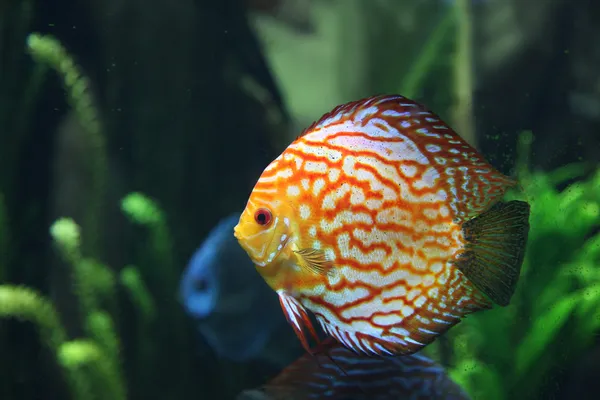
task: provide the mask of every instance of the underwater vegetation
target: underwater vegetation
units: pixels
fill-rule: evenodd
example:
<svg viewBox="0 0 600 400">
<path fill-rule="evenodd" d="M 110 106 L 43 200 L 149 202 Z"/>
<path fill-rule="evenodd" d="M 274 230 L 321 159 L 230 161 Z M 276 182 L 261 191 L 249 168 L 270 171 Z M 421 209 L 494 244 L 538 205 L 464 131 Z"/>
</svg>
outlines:
<svg viewBox="0 0 600 400">
<path fill-rule="evenodd" d="M 466 389 L 475 399 L 504 400 L 512 398 L 538 398 L 545 382 L 568 365 L 572 365 L 579 356 L 594 343 L 600 328 L 600 170 L 583 180 L 585 165 L 572 164 L 549 173 L 530 171 L 526 166 L 533 134 L 526 132 L 520 138 L 519 158 L 517 165 L 517 177 L 523 188 L 523 192 L 512 191 L 507 194 L 507 199 L 526 199 L 531 205 L 531 228 L 525 259 L 519 284 L 510 306 L 502 310 L 494 310 L 471 316 L 450 332 L 453 354 L 450 375 Z"/>
<path fill-rule="evenodd" d="M 0 281 L 0 316 L 30 322 L 37 328 L 40 338 L 54 358 L 62 373 L 72 399 L 127 399 L 128 393 L 118 322 L 121 305 L 119 294 L 124 293 L 129 303 L 135 308 L 139 333 L 135 342 L 137 347 L 132 353 L 136 358 L 138 378 L 147 378 L 143 364 L 152 361 L 156 351 L 154 344 L 156 313 L 159 308 L 154 302 L 153 296 L 160 295 L 178 312 L 179 307 L 173 295 L 165 295 L 159 288 L 173 289 L 176 285 L 177 275 L 172 267 L 170 241 L 170 235 L 167 231 L 165 217 L 153 201 L 138 193 L 131 193 L 121 200 L 121 211 L 135 224 L 148 229 L 148 255 L 166 267 L 162 270 L 151 270 L 147 268 L 142 272 L 136 266 L 128 265 L 117 271 L 89 254 L 97 254 L 94 236 L 97 232 L 99 200 L 102 196 L 106 166 L 103 134 L 86 77 L 82 75 L 72 58 L 55 38 L 32 33 L 28 36 L 27 49 L 32 57 L 44 70 L 53 69 L 61 78 L 71 105 L 84 129 L 82 133 L 91 137 L 93 152 L 88 157 L 92 170 L 97 172 L 94 176 L 90 197 L 97 200 L 88 202 L 89 213 L 80 225 L 69 217 L 59 218 L 48 229 L 57 251 L 69 267 L 84 333 L 81 337 L 69 338 L 58 311 L 47 296 L 32 288 L 7 283 L 3 274 L 10 233 L 7 228 L 7 215 L 0 198 Z M 175 339 L 183 330 L 177 325 L 176 318 L 184 315 L 175 311 L 172 323 Z M 146 281 L 155 289 L 151 296 Z M 90 232 L 89 238 L 83 232 Z"/>
<path fill-rule="evenodd" d="M 126 266 L 116 275 L 113 270 L 93 259 L 83 256 L 81 252 L 81 234 L 79 226 L 70 218 L 61 218 L 52 224 L 50 232 L 55 244 L 72 269 L 73 281 L 81 312 L 85 322 L 86 337 L 69 340 L 55 307 L 45 296 L 30 288 L 5 284 L 0 285 L 0 316 L 7 318 L 11 317 L 32 323 L 38 328 L 40 338 L 55 357 L 62 369 L 73 399 L 103 398 L 108 399 L 127 399 L 125 376 L 122 371 L 121 346 L 114 319 L 118 306 L 115 302 L 117 285 L 128 292 L 138 312 L 138 323 L 144 333 L 139 336 L 140 353 L 146 355 L 150 326 L 155 316 L 155 309 L 153 300 L 137 268 L 133 266 Z M 145 224 L 152 230 L 151 221 L 155 218 L 157 209 L 151 201 L 138 194 L 132 194 L 123 200 L 123 210 L 138 223 Z"/>
<path fill-rule="evenodd" d="M 592 343 L 600 327 L 600 171 L 584 178 L 582 165 L 570 165 L 549 173 L 531 171 L 526 167 L 532 135 L 526 132 L 522 138 L 517 176 L 522 188 L 507 195 L 506 200 L 525 199 L 531 204 L 531 231 L 521 278 L 509 307 L 470 316 L 450 331 L 446 340 L 451 349 L 449 360 L 443 360 L 449 374 L 473 399 L 500 400 L 512 398 L 539 398 L 544 382 L 569 365 Z M 93 212 L 98 205 L 90 204 L 90 216 L 80 224 L 67 216 L 54 222 L 48 229 L 56 247 L 70 268 L 79 309 L 84 323 L 84 336 L 69 338 L 57 310 L 46 295 L 35 289 L 6 282 L 4 266 L 11 233 L 5 229 L 7 217 L 0 194 L 0 316 L 30 322 L 38 328 L 40 339 L 54 356 L 73 399 L 129 399 L 135 382 L 145 382 L 148 393 L 157 387 L 147 371 L 182 367 L 177 365 L 159 365 L 154 355 L 161 343 L 155 334 L 158 321 L 173 333 L 169 336 L 159 336 L 161 340 L 177 343 L 185 328 L 181 321 L 183 308 L 176 296 L 179 285 L 179 268 L 172 263 L 171 236 L 165 215 L 157 204 L 141 193 L 132 193 L 122 200 L 122 210 L 134 224 L 144 227 L 148 235 L 145 244 L 148 260 L 159 260 L 160 269 L 148 268 L 149 264 L 129 265 L 119 270 L 104 264 L 96 257 L 93 243 L 97 216 Z M 96 142 L 97 154 L 89 157 L 98 172 L 93 191 L 101 193 L 105 178 L 102 131 L 91 98 L 87 97 L 86 81 L 59 43 L 52 38 L 32 34 L 27 47 L 37 61 L 59 72 L 78 117 Z M 122 306 L 117 292 L 123 292 L 136 311 L 136 348 L 125 353 L 118 323 L 119 310 Z M 435 342 L 422 352 L 438 360 L 442 343 Z M 133 378 L 124 373 L 125 362 L 136 364 L 140 377 Z M 126 361 L 126 354 L 136 359 Z M 218 290 L 208 296 L 217 296 Z M 216 285 L 223 290 L 222 282 Z"/>
</svg>

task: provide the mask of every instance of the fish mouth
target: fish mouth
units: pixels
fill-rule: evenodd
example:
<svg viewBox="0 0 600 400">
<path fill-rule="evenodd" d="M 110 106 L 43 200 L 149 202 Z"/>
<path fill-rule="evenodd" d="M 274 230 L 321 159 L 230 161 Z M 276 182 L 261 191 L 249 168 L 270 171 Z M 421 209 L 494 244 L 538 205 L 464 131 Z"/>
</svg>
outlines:
<svg viewBox="0 0 600 400">
<path fill-rule="evenodd" d="M 238 243 L 246 253 L 249 253 L 249 249 L 244 243 L 244 236 L 241 234 L 239 224 L 235 226 L 233 230 L 233 234 L 236 239 L 238 242 Z"/>
<path fill-rule="evenodd" d="M 242 236 L 241 229 L 239 223 L 234 227 L 233 232 L 233 234 L 235 238 L 239 241 L 241 241 L 243 238 L 243 234 Z"/>
<path fill-rule="evenodd" d="M 249 255 L 255 265 L 263 267 L 272 262 L 287 246 L 291 238 L 289 235 L 283 235 L 279 238 L 275 233 L 263 232 L 258 235 L 268 235 L 265 240 L 259 248 L 253 248 L 252 244 L 248 242 L 249 237 L 242 234 L 240 225 L 238 224 L 233 229 L 233 233 L 239 244 Z M 271 249 L 276 240 L 278 243 L 278 249 L 269 253 L 269 249 Z M 252 234 L 250 238 L 254 237 Z"/>
<path fill-rule="evenodd" d="M 241 247 L 248 255 L 252 259 L 253 263 L 257 264 L 257 262 L 252 256 L 253 251 L 252 247 L 246 242 L 247 236 L 244 236 L 241 231 L 240 225 L 239 224 L 234 227 L 233 232 L 235 238 L 237 239 L 238 243 Z"/>
<path fill-rule="evenodd" d="M 251 251 L 251 247 L 246 243 L 247 241 L 248 236 L 246 236 L 242 233 L 240 225 L 239 224 L 234 227 L 233 232 L 234 236 L 237 240 L 239 245 L 247 252 Z"/>
</svg>

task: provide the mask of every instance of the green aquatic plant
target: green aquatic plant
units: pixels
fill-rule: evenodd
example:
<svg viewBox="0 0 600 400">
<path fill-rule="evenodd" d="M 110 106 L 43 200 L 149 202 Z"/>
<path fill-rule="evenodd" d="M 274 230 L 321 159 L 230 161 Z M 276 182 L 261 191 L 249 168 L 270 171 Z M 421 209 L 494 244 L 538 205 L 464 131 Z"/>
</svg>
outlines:
<svg viewBox="0 0 600 400">
<path fill-rule="evenodd" d="M 112 269 L 95 260 L 86 257 L 82 254 L 80 228 L 71 218 L 60 218 L 51 225 L 50 232 L 56 246 L 71 268 L 74 288 L 87 337 L 69 341 L 58 313 L 51 301 L 33 289 L 8 284 L 0 285 L 0 318 L 15 318 L 32 323 L 38 328 L 40 338 L 55 356 L 57 362 L 62 368 L 69 387 L 72 399 L 77 400 L 90 398 L 123 400 L 127 398 L 125 378 L 121 367 L 122 359 L 120 352 L 121 344 L 114 322 L 114 317 L 107 308 L 115 312 L 116 304 L 105 301 L 116 298 L 116 285 L 120 284 L 126 290 L 138 316 L 139 335 L 136 365 L 142 370 L 148 369 L 145 364 L 148 360 L 151 331 L 150 326 L 156 315 L 153 297 L 148 290 L 141 275 L 136 267 L 128 266 L 122 269 L 117 280 Z M 165 225 L 163 234 L 169 237 Z"/>
<path fill-rule="evenodd" d="M 569 165 L 550 173 L 528 171 L 526 165 L 532 136 L 528 132 L 520 137 L 520 159 L 518 165 L 518 178 L 523 190 L 507 193 L 507 200 L 524 199 L 531 203 L 530 231 L 528 245 L 519 286 L 508 308 L 500 308 L 470 316 L 450 333 L 454 354 L 454 360 L 450 375 L 476 399 L 505 400 L 516 396 L 520 398 L 538 398 L 545 382 L 562 366 L 569 365 L 593 343 L 595 335 L 600 329 L 600 170 L 586 180 L 580 179 L 560 190 L 567 182 L 581 177 L 584 170 L 581 165 Z"/>
<path fill-rule="evenodd" d="M 129 265 L 122 269 L 119 276 L 119 281 L 121 285 L 127 293 L 129 302 L 134 306 L 135 312 L 135 321 L 136 331 L 134 360 L 133 364 L 139 367 L 134 371 L 137 375 L 136 382 L 144 382 L 149 380 L 150 369 L 141 367 L 154 358 L 153 346 L 153 342 L 148 332 L 152 332 L 152 325 L 156 319 L 156 307 L 153 296 L 148 289 L 139 271 L 135 266 Z"/>
<path fill-rule="evenodd" d="M 133 223 L 141 225 L 148 229 L 150 236 L 150 241 L 149 245 L 153 248 L 153 256 L 158 257 L 158 262 L 168 270 L 172 270 L 173 265 L 172 258 L 172 245 L 169 231 L 163 211 L 160 208 L 152 199 L 138 192 L 134 192 L 127 195 L 121 202 L 121 208 L 123 212 L 130 220 Z"/>
<path fill-rule="evenodd" d="M 149 197 L 139 192 L 132 192 L 121 200 L 121 210 L 130 220 L 134 224 L 144 227 L 147 233 L 147 239 L 138 241 L 143 249 L 140 253 L 140 265 L 139 274 L 134 273 L 135 269 L 127 269 L 122 272 L 122 282 L 126 283 L 131 294 L 137 297 L 133 301 L 138 307 L 140 327 L 145 327 L 153 332 L 152 338 L 148 338 L 145 331 L 139 331 L 142 336 L 138 342 L 138 357 L 160 363 L 160 355 L 157 350 L 165 342 L 169 343 L 173 362 L 178 365 L 184 365 L 187 351 L 187 332 L 185 328 L 185 316 L 175 293 L 179 280 L 179 272 L 174 263 L 171 234 L 164 213 L 155 201 Z M 160 324 L 152 325 L 155 314 L 161 316 Z M 184 392 L 180 385 L 175 385 L 172 390 L 183 394 Z M 142 370 L 140 374 L 139 383 L 145 381 L 142 375 L 150 372 Z M 162 299 L 158 305 L 153 302 L 153 298 Z M 142 281 L 147 283 L 148 289 L 139 285 Z M 171 379 L 180 379 L 180 376 L 175 376 Z M 152 292 L 152 297 L 148 293 Z"/>
<path fill-rule="evenodd" d="M 97 246 L 92 245 L 100 228 L 98 218 L 107 167 L 104 137 L 87 79 L 61 44 L 50 36 L 31 34 L 26 47 L 38 65 L 38 80 L 46 76 L 45 71 L 50 68 L 62 78 L 70 104 L 93 145 L 94 152 L 89 157 L 93 180 L 89 211 L 81 226 L 69 218 L 61 218 L 52 225 L 51 232 L 55 245 L 71 269 L 75 294 L 83 321 L 85 337 L 70 340 L 51 301 L 33 289 L 6 284 L 0 285 L 0 318 L 17 318 L 34 324 L 62 370 L 73 399 L 126 399 L 131 381 L 146 384 L 156 376 L 151 371 L 159 344 L 168 343 L 170 352 L 184 355 L 186 341 L 177 339 L 184 331 L 174 294 L 178 278 L 166 216 L 155 202 L 141 193 L 130 193 L 121 203 L 123 213 L 135 224 L 146 228 L 148 239 L 142 243 L 141 259 L 117 272 L 97 259 Z M 586 348 L 600 327 L 600 235 L 594 231 L 599 225 L 600 173 L 587 180 L 571 184 L 563 191 L 557 186 L 581 173 L 580 165 L 569 166 L 550 174 L 528 171 L 521 162 L 518 173 L 527 200 L 532 204 L 531 234 L 521 282 L 510 307 L 472 315 L 448 334 L 453 350 L 451 376 L 468 390 L 475 399 L 502 400 L 512 397 L 525 398 L 538 392 L 544 380 L 556 365 L 563 364 Z M 403 81 L 401 93 L 414 98 L 439 56 L 455 23 L 455 17 L 450 13 L 444 17 Z M 118 334 L 119 305 L 116 298 L 120 288 L 134 307 L 135 321 L 126 327 L 135 331 L 132 372 L 139 375 L 127 383 L 123 370 L 122 338 Z M 4 280 L 3 265 L 9 238 L 0 194 L 0 282 Z M 522 143 L 525 156 L 531 135 L 524 135 Z M 560 347 L 561 342 L 571 343 L 566 357 Z M 523 198 L 523 193 L 511 192 L 506 198 Z M 427 351 L 440 350 L 433 345 Z"/>
<path fill-rule="evenodd" d="M 74 375 L 78 376 L 82 384 L 86 391 L 82 393 L 73 393 L 73 399 L 86 399 L 91 398 L 125 400 L 127 398 L 122 381 L 122 377 L 116 373 L 110 359 L 106 354 L 103 348 L 93 341 L 84 339 L 77 339 L 65 343 L 60 349 L 58 356 L 58 360 L 63 367 Z"/>
<path fill-rule="evenodd" d="M 79 368 L 83 365 L 91 364 L 89 368 L 84 368 L 84 373 L 91 369 L 95 375 L 101 378 L 102 386 L 106 388 L 107 398 L 125 399 L 125 383 L 121 371 L 120 352 L 120 341 L 111 316 L 103 307 L 103 300 L 114 299 L 116 295 L 115 280 L 112 270 L 93 259 L 89 259 L 83 256 L 81 250 L 81 238 L 79 226 L 70 218 L 60 218 L 51 225 L 50 232 L 57 247 L 71 268 L 73 285 L 77 296 L 79 308 L 84 324 L 85 331 L 90 339 L 78 344 L 65 354 L 77 356 L 76 360 L 67 365 L 71 368 Z M 99 379 L 90 379 L 88 385 L 95 385 Z M 64 354 L 58 358 L 64 362 Z M 99 389 L 94 387 L 94 393 Z"/>
<path fill-rule="evenodd" d="M 89 157 L 93 183 L 89 198 L 89 211 L 81 224 L 68 217 L 59 218 L 50 227 L 50 234 L 55 248 L 70 269 L 71 279 L 85 336 L 74 339 L 68 337 L 57 310 L 50 299 L 34 289 L 6 283 L 4 272 L 9 237 L 3 198 L 0 193 L 0 283 L 0 319 L 12 318 L 31 323 L 37 328 L 41 340 L 54 356 L 63 373 L 72 400 L 95 399 L 123 400 L 127 398 L 127 384 L 122 364 L 121 341 L 117 326 L 119 313 L 118 290 L 122 289 L 127 295 L 137 317 L 134 325 L 138 333 L 137 348 L 134 354 L 135 371 L 143 376 L 151 369 L 153 324 L 157 313 L 154 300 L 145 282 L 149 277 L 154 278 L 156 287 L 163 288 L 162 296 L 172 297 L 176 276 L 173 270 L 171 239 L 165 217 L 157 204 L 142 194 L 134 193 L 123 199 L 123 211 L 135 223 L 147 227 L 152 241 L 145 254 L 149 260 L 157 260 L 164 268 L 145 268 L 143 272 L 133 265 L 126 266 L 119 273 L 98 259 L 98 247 L 94 240 L 98 236 L 100 200 L 103 195 L 104 175 L 107 169 L 104 138 L 97 110 L 90 92 L 88 79 L 84 76 L 59 41 L 52 37 L 32 33 L 27 40 L 27 50 L 39 66 L 52 69 L 60 75 L 71 106 L 92 146 L 92 153 Z"/>
<path fill-rule="evenodd" d="M 108 169 L 107 162 L 105 138 L 103 133 L 98 111 L 90 87 L 90 81 L 81 71 L 74 59 L 57 39 L 50 35 L 43 35 L 36 33 L 31 33 L 27 38 L 26 49 L 38 66 L 44 66 L 55 71 L 60 78 L 67 95 L 68 102 L 73 110 L 90 146 L 90 151 L 87 158 L 90 162 L 89 167 L 91 175 L 91 191 L 87 195 L 85 200 L 88 205 L 86 214 L 83 223 L 84 231 L 92 233 L 88 236 L 84 247 L 97 255 L 99 235 L 95 234 L 99 231 L 99 218 L 105 186 L 105 174 Z"/>
<path fill-rule="evenodd" d="M 95 107 L 93 97 L 89 89 L 90 86 L 89 79 L 82 73 L 72 57 L 58 40 L 50 35 L 43 35 L 36 33 L 31 33 L 27 39 L 27 49 L 36 62 L 47 65 L 56 71 L 62 79 L 63 84 L 67 93 L 70 105 L 76 112 L 79 122 L 83 125 L 87 132 L 92 138 L 95 144 L 94 148 L 100 152 L 94 159 L 95 161 L 104 160 L 104 136 L 102 135 L 99 117 L 97 107 Z"/>
<path fill-rule="evenodd" d="M 148 243 L 144 246 L 151 251 L 144 252 L 152 259 L 145 260 L 147 265 L 161 266 L 157 268 L 144 268 L 141 275 L 136 275 L 132 266 L 124 272 L 123 280 L 127 283 L 129 288 L 137 297 L 135 301 L 144 311 L 144 319 L 148 322 L 154 313 L 151 298 L 145 288 L 140 286 L 140 276 L 144 276 L 144 280 L 148 281 L 157 296 L 164 299 L 170 299 L 175 302 L 172 290 L 177 287 L 179 277 L 173 261 L 173 252 L 170 232 L 163 212 L 155 201 L 139 192 L 131 192 L 121 200 L 121 211 L 129 218 L 132 223 L 146 227 L 148 234 Z"/>
<path fill-rule="evenodd" d="M 80 353 L 65 352 L 65 348 L 70 347 L 65 330 L 60 321 L 58 313 L 50 300 L 36 291 L 27 287 L 4 284 L 0 286 L 0 318 L 13 318 L 31 323 L 37 328 L 40 338 L 55 357 L 62 370 L 70 392 L 73 399 L 86 399 L 91 397 L 91 385 L 82 372 L 73 367 L 73 357 L 77 356 L 80 360 L 84 358 Z M 125 397 L 115 397 L 120 400 Z"/>
</svg>

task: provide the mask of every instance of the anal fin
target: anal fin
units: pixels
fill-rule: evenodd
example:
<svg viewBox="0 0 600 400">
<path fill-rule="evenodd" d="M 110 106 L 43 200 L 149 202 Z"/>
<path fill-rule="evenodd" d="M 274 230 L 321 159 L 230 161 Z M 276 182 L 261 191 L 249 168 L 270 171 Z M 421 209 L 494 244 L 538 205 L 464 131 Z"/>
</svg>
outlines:
<svg viewBox="0 0 600 400">
<path fill-rule="evenodd" d="M 516 287 L 524 257 L 529 229 L 530 206 L 526 202 L 516 200 L 507 202 L 499 202 L 480 215 L 464 223 L 462 227 L 464 237 L 467 243 L 464 252 L 460 254 L 455 264 L 474 286 L 495 303 L 501 306 L 508 305 Z"/>
</svg>

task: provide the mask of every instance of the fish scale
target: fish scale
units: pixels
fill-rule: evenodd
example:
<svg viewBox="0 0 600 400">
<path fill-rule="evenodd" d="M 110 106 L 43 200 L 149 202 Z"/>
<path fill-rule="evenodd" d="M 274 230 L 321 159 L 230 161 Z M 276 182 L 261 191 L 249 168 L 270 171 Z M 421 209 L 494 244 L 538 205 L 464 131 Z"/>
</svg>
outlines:
<svg viewBox="0 0 600 400">
<path fill-rule="evenodd" d="M 308 323 L 307 310 L 311 310 L 324 331 L 348 347 L 369 354 L 411 354 L 428 344 L 470 312 L 490 308 L 492 304 L 455 265 L 468 246 L 463 233 L 463 223 L 483 212 L 515 182 L 497 171 L 438 117 L 417 103 L 400 96 L 377 96 L 339 106 L 306 129 L 288 148 L 267 167 L 256 184 L 240 223 L 262 204 L 273 213 L 275 227 L 279 217 L 285 216 L 285 236 L 273 250 L 267 263 L 257 262 L 259 272 L 282 299 L 281 304 L 290 322 L 305 344 L 303 329 Z M 309 249 L 312 256 L 319 255 L 322 265 L 332 266 L 326 274 L 306 273 L 306 266 L 317 262 L 298 255 L 302 249 Z M 241 243 L 251 255 L 252 247 L 238 237 Z"/>
<path fill-rule="evenodd" d="M 354 333 L 353 324 L 368 321 L 371 330 L 404 346 L 418 345 L 439 333 L 424 327 L 437 319 L 447 326 L 459 317 L 451 313 L 441 314 L 438 308 L 426 308 L 427 303 L 402 296 L 390 297 L 387 301 L 398 300 L 398 311 L 387 314 L 388 324 L 377 324 L 370 314 L 366 317 L 354 316 L 361 313 L 361 307 L 371 307 L 372 296 L 364 296 L 360 299 L 351 295 L 343 296 L 345 303 L 330 303 L 321 294 L 347 289 L 346 285 L 338 283 L 343 280 L 374 283 L 362 287 L 368 292 L 380 293 L 406 287 L 406 281 L 411 279 L 413 287 L 423 283 L 425 275 L 433 277 L 434 285 L 440 276 L 443 281 L 448 279 L 443 273 L 451 269 L 447 264 L 436 274 L 431 274 L 430 270 L 417 271 L 411 266 L 416 263 L 428 264 L 428 259 L 419 257 L 413 250 L 424 235 L 431 236 L 430 230 L 455 242 L 455 246 L 442 246 L 437 242 L 431 244 L 429 254 L 436 251 L 441 259 L 448 258 L 463 246 L 456 234 L 460 232 L 456 224 L 453 232 L 448 229 L 452 214 L 446 210 L 446 218 L 441 216 L 448 190 L 436 185 L 435 180 L 421 184 L 423 175 L 431 169 L 430 161 L 414 142 L 405 137 L 398 140 L 399 132 L 389 136 L 390 124 L 378 117 L 378 109 L 373 106 L 358 114 L 353 106 L 347 106 L 347 110 L 341 110 L 341 117 L 329 118 L 309 129 L 310 133 L 302 136 L 284 154 L 276 176 L 285 177 L 287 196 L 299 196 L 300 204 L 313 212 L 313 218 L 319 211 L 332 210 L 331 218 L 320 218 L 321 223 L 308 226 L 316 228 L 312 248 L 327 246 L 333 250 L 332 260 L 339 266 L 341 273 L 327 278 L 325 291 L 321 284 L 304 288 L 300 300 L 301 304 L 315 313 L 324 330 L 350 347 L 357 347 L 369 353 L 371 344 Z M 419 212 L 419 205 L 425 205 L 427 210 L 437 211 L 434 218 L 429 219 L 438 223 L 438 229 L 428 224 L 409 236 L 398 231 L 393 218 L 385 218 L 396 211 L 413 221 L 419 217 L 402 212 L 408 209 Z M 354 132 L 344 135 L 344 129 L 348 129 L 348 121 L 362 126 L 365 136 L 360 136 L 361 142 L 368 138 L 387 139 L 373 150 L 359 152 L 354 150 L 358 145 L 351 140 L 356 136 Z M 377 274 L 376 279 L 365 279 L 360 272 L 388 264 L 387 270 L 397 270 L 402 259 L 406 259 L 400 277 L 387 280 L 385 273 Z M 354 230 L 363 225 L 367 232 L 375 220 L 391 226 L 378 239 L 371 234 L 367 240 L 356 237 Z M 407 330 L 396 327 L 415 324 L 412 314 L 431 314 L 430 318 L 417 321 L 423 327 L 418 341 L 405 334 Z M 296 183 L 304 178 L 314 183 L 319 177 L 331 184 L 342 181 L 341 186 L 319 187 L 306 190 Z M 412 177 L 406 178 L 401 174 L 399 164 L 413 160 L 412 167 L 416 170 Z M 366 206 L 369 199 L 395 203 L 393 207 L 382 210 Z M 332 181 L 329 177 L 329 170 L 340 166 L 340 177 Z M 447 296 L 451 303 L 456 295 L 463 294 L 466 290 L 456 290 Z M 386 257 L 376 258 L 371 255 L 381 248 Z M 452 283 L 459 289 L 464 283 L 457 277 Z M 290 181 L 290 169 L 298 178 Z M 375 118 L 377 125 L 370 125 L 371 117 Z M 407 118 L 403 116 L 388 116 L 388 118 Z M 348 210 L 343 214 L 339 214 L 338 209 Z M 411 122 L 418 124 L 418 120 L 413 117 Z M 394 182 L 399 182 L 399 188 L 394 187 Z M 403 252 L 401 248 L 408 248 L 409 252 Z M 401 153 L 402 159 L 393 156 Z M 465 312 L 459 308 L 457 315 Z"/>
</svg>

